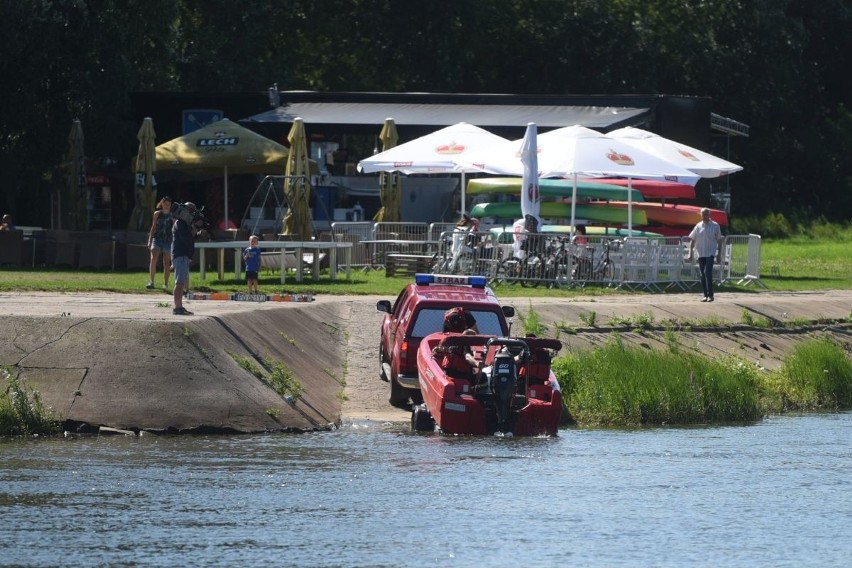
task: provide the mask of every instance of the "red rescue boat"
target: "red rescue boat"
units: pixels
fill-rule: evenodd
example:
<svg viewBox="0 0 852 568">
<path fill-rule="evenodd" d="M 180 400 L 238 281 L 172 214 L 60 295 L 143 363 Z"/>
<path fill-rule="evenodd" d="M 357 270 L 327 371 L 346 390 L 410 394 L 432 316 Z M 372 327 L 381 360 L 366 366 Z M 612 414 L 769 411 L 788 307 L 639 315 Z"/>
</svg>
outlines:
<svg viewBox="0 0 852 568">
<path fill-rule="evenodd" d="M 417 363 L 423 404 L 415 406 L 412 413 L 412 428 L 417 431 L 432 431 L 437 427 L 442 433 L 467 435 L 537 436 L 557 435 L 563 406 L 559 385 L 551 369 L 551 360 L 563 345 L 558 340 L 532 337 L 514 338 L 453 333 L 435 333 L 423 338 L 417 353 Z M 473 353 L 478 365 L 474 368 L 465 358 L 465 353 Z"/>
</svg>

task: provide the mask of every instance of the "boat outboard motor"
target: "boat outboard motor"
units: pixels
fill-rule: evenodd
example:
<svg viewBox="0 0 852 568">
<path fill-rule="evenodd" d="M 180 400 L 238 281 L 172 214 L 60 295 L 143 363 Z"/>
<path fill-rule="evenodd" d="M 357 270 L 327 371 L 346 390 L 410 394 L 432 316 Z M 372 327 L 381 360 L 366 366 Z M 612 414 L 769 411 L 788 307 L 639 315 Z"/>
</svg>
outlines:
<svg viewBox="0 0 852 568">
<path fill-rule="evenodd" d="M 495 356 L 492 366 L 492 372 L 491 385 L 497 413 L 497 426 L 499 431 L 505 433 L 511 432 L 512 427 L 510 411 L 515 391 L 517 379 L 517 370 L 514 357 L 505 345 Z"/>
</svg>

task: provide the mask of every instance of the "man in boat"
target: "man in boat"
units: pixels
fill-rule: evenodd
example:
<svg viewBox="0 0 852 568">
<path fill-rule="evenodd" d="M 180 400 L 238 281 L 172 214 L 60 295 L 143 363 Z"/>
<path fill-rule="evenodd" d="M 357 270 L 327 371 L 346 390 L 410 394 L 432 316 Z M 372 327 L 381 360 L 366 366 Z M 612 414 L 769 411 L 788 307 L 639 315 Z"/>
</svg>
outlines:
<svg viewBox="0 0 852 568">
<path fill-rule="evenodd" d="M 444 314 L 443 329 L 443 333 L 458 333 L 470 335 L 478 334 L 478 330 L 474 316 L 467 309 L 460 307 L 448 309 Z M 463 355 L 465 362 L 474 368 L 478 368 L 478 362 L 469 346 L 450 346 L 448 347 L 439 345 L 434 348 L 433 355 L 440 353 L 445 353 L 451 356 L 459 356 Z M 474 369 L 468 369 L 469 372 Z"/>
</svg>

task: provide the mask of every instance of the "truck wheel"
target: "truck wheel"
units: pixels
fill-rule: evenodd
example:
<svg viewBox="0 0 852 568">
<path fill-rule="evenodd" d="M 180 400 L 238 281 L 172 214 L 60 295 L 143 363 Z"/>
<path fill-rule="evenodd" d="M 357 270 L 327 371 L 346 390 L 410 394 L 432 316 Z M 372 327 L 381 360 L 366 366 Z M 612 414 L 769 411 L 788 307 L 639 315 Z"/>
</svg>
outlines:
<svg viewBox="0 0 852 568">
<path fill-rule="evenodd" d="M 419 432 L 430 432 L 434 431 L 435 425 L 434 419 L 432 418 L 431 414 L 423 404 L 414 406 L 412 411 L 411 424 L 412 431 Z"/>
</svg>

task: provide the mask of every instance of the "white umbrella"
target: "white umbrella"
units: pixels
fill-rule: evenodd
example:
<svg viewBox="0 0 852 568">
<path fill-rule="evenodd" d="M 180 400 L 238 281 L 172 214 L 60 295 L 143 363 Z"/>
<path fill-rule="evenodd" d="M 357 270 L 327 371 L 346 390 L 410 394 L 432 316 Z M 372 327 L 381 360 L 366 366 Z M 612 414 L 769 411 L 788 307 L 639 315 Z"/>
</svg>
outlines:
<svg viewBox="0 0 852 568">
<path fill-rule="evenodd" d="M 469 123 L 461 122 L 399 145 L 360 161 L 358 165 L 358 170 L 365 173 L 384 171 L 397 171 L 406 174 L 461 173 L 461 210 L 465 213 L 465 171 L 480 171 L 475 168 L 467 169 L 456 164 L 455 159 L 463 157 L 473 152 L 501 143 L 507 143 L 508 140 Z"/>
<path fill-rule="evenodd" d="M 703 178 L 716 178 L 743 170 L 743 167 L 692 147 L 641 129 L 632 127 L 626 127 L 608 133 L 607 136 L 620 140 L 634 147 L 657 156 L 692 172 Z"/>
<path fill-rule="evenodd" d="M 569 126 L 538 135 L 538 167 L 540 177 L 573 177 L 574 182 L 572 194 L 572 231 L 575 220 L 576 184 L 577 177 L 600 177 L 615 176 L 629 178 L 656 179 L 694 184 L 698 181 L 699 176 L 674 164 L 593 130 L 579 126 Z M 523 165 L 520 159 L 520 147 L 523 140 L 515 140 L 465 157 L 456 161 L 458 165 L 472 170 L 504 175 L 523 176 Z M 628 204 L 628 229 L 632 229 L 632 205 Z"/>
</svg>

